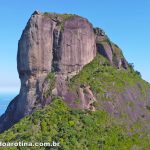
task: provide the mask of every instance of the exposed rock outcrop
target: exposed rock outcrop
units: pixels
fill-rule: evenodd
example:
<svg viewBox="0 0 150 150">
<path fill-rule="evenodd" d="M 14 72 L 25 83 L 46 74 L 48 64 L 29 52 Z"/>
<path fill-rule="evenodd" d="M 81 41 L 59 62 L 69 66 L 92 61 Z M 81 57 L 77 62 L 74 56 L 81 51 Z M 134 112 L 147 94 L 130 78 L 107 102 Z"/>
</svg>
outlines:
<svg viewBox="0 0 150 150">
<path fill-rule="evenodd" d="M 87 86 L 83 85 L 79 88 L 78 95 L 79 93 L 79 98 L 81 101 L 82 109 L 88 109 L 94 111 L 95 111 L 94 103 L 96 102 L 96 99 L 93 93 L 90 88 L 90 86 Z"/>
<path fill-rule="evenodd" d="M 78 87 L 75 92 L 69 91 L 68 85 L 68 81 L 80 71 L 85 65 L 89 63 L 95 58 L 97 51 L 109 60 L 110 64 L 119 68 L 123 68 L 127 69 L 128 65 L 119 47 L 112 43 L 102 30 L 98 28 L 93 29 L 92 24 L 86 19 L 76 15 L 62 14 L 46 13 L 42 13 L 35 11 L 32 15 L 27 24 L 25 28 L 19 41 L 18 47 L 17 64 L 18 71 L 21 82 L 21 87 L 19 95 L 10 103 L 6 111 L 0 118 L 0 132 L 2 132 L 10 127 L 15 123 L 25 116 L 30 114 L 37 108 L 43 107 L 51 102 L 53 97 L 59 96 L 63 98 L 71 107 L 78 107 L 76 108 L 95 110 L 93 103 L 97 100 L 96 99 L 92 91 L 88 85 L 84 87 Z M 74 103 L 79 99 L 81 102 L 78 106 Z M 54 72 L 54 75 L 50 74 Z"/>
<path fill-rule="evenodd" d="M 123 55 L 121 50 L 116 44 L 112 43 L 103 30 L 99 28 L 94 28 L 94 31 L 96 35 L 96 41 L 97 49 L 99 52 L 101 54 L 109 60 L 111 64 L 115 66 L 119 69 L 122 67 L 122 68 L 127 69 L 128 65 L 127 61 L 126 60 Z"/>
<path fill-rule="evenodd" d="M 64 14 L 65 15 L 55 14 L 51 14 L 45 13 L 45 14 L 35 11 L 29 20 L 24 30 L 18 45 L 17 65 L 20 79 L 21 81 L 21 87 L 19 95 L 10 103 L 4 115 L 1 116 L 0 121 L 0 132 L 1 132 L 8 128 L 20 119 L 25 116 L 31 113 L 34 109 L 42 106 L 49 103 L 51 98 L 43 96 L 43 86 L 47 77 L 49 72 L 53 71 L 57 73 L 56 90 L 57 96 L 63 96 L 66 90 L 65 83 L 66 78 L 70 78 L 79 72 L 83 67 L 85 65 L 92 61 L 96 55 L 96 47 L 95 36 L 92 25 L 88 21 L 88 20 L 78 16 L 74 15 L 70 15 Z M 62 89 L 62 91 L 59 90 Z"/>
<path fill-rule="evenodd" d="M 64 22 L 64 28 L 59 35 L 60 35 L 58 44 L 54 45 L 54 49 L 59 57 L 57 62 L 58 64 L 58 71 L 66 74 L 78 71 L 86 64 L 93 60 L 93 59 L 96 55 L 95 34 L 94 36 L 93 29 L 93 28 L 91 24 L 89 24 L 87 20 L 77 16 L 74 16 Z M 59 31 L 56 32 L 59 33 Z M 54 59 L 56 59 L 55 56 Z"/>
</svg>

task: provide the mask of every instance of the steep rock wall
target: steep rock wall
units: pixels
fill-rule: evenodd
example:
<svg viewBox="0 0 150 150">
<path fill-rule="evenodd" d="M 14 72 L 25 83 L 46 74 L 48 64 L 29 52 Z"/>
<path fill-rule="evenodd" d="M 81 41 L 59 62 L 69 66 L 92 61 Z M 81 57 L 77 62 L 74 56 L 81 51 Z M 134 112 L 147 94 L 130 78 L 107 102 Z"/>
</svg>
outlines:
<svg viewBox="0 0 150 150">
<path fill-rule="evenodd" d="M 85 87 L 79 87 L 75 92 L 69 91 L 68 83 L 71 78 L 80 72 L 83 67 L 94 59 L 96 55 L 97 51 L 109 60 L 110 63 L 118 68 L 127 68 L 128 66 L 127 62 L 124 57 L 120 49 L 116 45 L 109 41 L 109 39 L 102 30 L 98 28 L 94 29 L 91 23 L 86 19 L 76 15 L 61 14 L 49 13 L 42 13 L 35 11 L 32 15 L 27 24 L 25 28 L 19 41 L 18 47 L 17 64 L 18 71 L 21 82 L 21 87 L 19 95 L 10 103 L 6 111 L 0 118 L 0 133 L 7 129 L 17 122 L 22 118 L 27 115 L 31 113 L 37 108 L 41 108 L 50 103 L 53 97 L 51 96 L 60 96 L 67 102 L 69 106 L 84 109 L 91 108 L 89 109 L 94 110 L 93 104 L 96 100 L 95 96 L 87 84 Z M 81 99 L 81 105 L 75 105 L 75 100 Z M 54 78 L 51 78 L 50 72 L 55 74 Z"/>
<path fill-rule="evenodd" d="M 63 73 L 69 73 L 80 70 L 83 66 L 93 60 L 93 59 L 96 55 L 95 34 L 94 36 L 92 25 L 88 23 L 86 19 L 83 19 L 77 16 L 75 16 L 65 22 L 64 25 L 64 29 L 62 35 L 62 39 L 60 47 L 61 49 L 61 60 L 57 63 L 59 63 L 60 71 Z"/>
<path fill-rule="evenodd" d="M 85 19 L 79 16 L 65 15 L 66 16 L 55 14 L 46 14 L 40 13 L 36 11 L 32 15 L 27 24 L 19 41 L 18 47 L 17 64 L 18 71 L 21 82 L 21 87 L 19 95 L 10 103 L 5 113 L 1 116 L 0 121 L 0 132 L 2 132 L 10 127 L 15 123 L 25 116 L 31 113 L 36 108 L 42 107 L 44 104 L 48 104 L 50 101 L 48 96 L 46 100 L 43 96 L 43 85 L 48 74 L 48 73 L 52 71 L 56 73 L 58 77 L 57 79 L 56 86 L 57 96 L 62 96 L 65 91 L 65 87 L 60 91 L 60 87 L 58 83 L 62 84 L 66 78 L 74 75 L 78 73 L 83 67 L 85 65 L 92 61 L 96 55 L 96 47 L 95 36 L 92 25 Z M 63 80 L 60 80 L 60 76 L 62 76 Z M 59 95 L 58 89 L 60 93 Z"/>
</svg>

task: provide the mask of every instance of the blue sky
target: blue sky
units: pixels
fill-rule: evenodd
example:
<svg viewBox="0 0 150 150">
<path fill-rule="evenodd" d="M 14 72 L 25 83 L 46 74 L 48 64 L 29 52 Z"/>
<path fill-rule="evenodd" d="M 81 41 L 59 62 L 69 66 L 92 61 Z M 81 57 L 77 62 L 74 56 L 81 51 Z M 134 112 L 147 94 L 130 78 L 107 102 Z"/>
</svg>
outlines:
<svg viewBox="0 0 150 150">
<path fill-rule="evenodd" d="M 35 9 L 43 12 L 47 11 L 47 12 L 70 13 L 77 14 L 85 17 L 89 19 L 95 27 L 99 27 L 103 28 L 112 41 L 118 44 L 123 51 L 123 52 L 129 63 L 134 63 L 135 69 L 141 72 L 143 78 L 149 82 L 150 82 L 150 70 L 148 69 L 150 65 L 150 15 L 150 1 L 148 0 L 140 1 L 142 0 L 123 0 L 125 1 L 117 0 L 67 0 L 39 0 L 35 1 L 31 0 L 23 0 L 25 1 L 15 0 L 12 1 L 8 0 L 1 0 L 0 9 L 0 17 L 1 21 L 0 26 L 0 92 L 19 91 L 20 83 L 18 76 L 16 62 L 17 49 L 18 41 L 25 26 L 29 18 Z"/>
</svg>

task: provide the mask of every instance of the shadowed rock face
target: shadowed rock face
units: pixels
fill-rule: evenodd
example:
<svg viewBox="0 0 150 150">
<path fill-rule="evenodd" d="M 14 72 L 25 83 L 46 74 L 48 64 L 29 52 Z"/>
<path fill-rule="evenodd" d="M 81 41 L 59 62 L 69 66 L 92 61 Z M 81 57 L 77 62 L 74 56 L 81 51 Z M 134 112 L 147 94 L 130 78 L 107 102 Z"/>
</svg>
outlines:
<svg viewBox="0 0 150 150">
<path fill-rule="evenodd" d="M 17 60 L 17 64 L 19 75 L 21 82 L 21 88 L 20 93 L 18 99 L 17 108 L 20 113 L 21 111 L 21 116 L 23 116 L 29 114 L 32 110 L 34 106 L 37 99 L 40 98 L 42 86 L 42 84 L 44 80 L 47 75 L 51 70 L 52 61 L 53 57 L 52 53 L 53 45 L 53 31 L 56 25 L 56 23 L 52 21 L 52 20 L 45 16 L 40 14 L 34 13 L 31 17 L 19 41 L 18 50 Z"/>
<path fill-rule="evenodd" d="M 43 85 L 46 78 L 49 72 L 53 71 L 57 74 L 56 90 L 57 96 L 67 95 L 69 93 L 66 93 L 65 80 L 68 77 L 73 76 L 79 72 L 83 67 L 85 65 L 92 61 L 96 55 L 96 47 L 95 36 L 92 25 L 85 19 L 81 17 L 77 16 L 70 16 L 66 18 L 62 15 L 50 14 L 43 14 L 38 12 L 34 12 L 27 24 L 19 41 L 18 47 L 17 64 L 18 71 L 21 82 L 21 87 L 19 95 L 10 103 L 4 115 L 1 116 L 0 121 L 0 132 L 1 132 L 8 128 L 18 121 L 23 117 L 31 113 L 35 108 L 42 107 L 44 100 L 44 104 L 48 104 L 50 102 L 50 98 L 45 99 L 43 96 Z M 58 89 L 62 89 L 62 92 Z M 62 76 L 62 79 L 59 78 Z M 62 88 L 59 86 L 63 86 Z"/>
<path fill-rule="evenodd" d="M 127 61 L 126 60 L 123 55 L 121 50 L 116 44 L 112 43 L 108 37 L 107 37 L 102 29 L 98 28 L 94 28 L 94 30 L 96 37 L 96 43 L 98 52 L 108 59 L 112 65 L 116 66 L 118 69 L 122 68 L 127 69 L 128 67 Z"/>
</svg>

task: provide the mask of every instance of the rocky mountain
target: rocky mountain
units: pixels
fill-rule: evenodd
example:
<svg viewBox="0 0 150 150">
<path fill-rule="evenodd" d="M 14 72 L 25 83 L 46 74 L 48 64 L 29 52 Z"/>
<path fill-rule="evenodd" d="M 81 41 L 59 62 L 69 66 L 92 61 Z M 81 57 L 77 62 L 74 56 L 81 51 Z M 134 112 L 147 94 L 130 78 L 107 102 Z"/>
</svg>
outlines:
<svg viewBox="0 0 150 150">
<path fill-rule="evenodd" d="M 38 109 L 50 104 L 54 99 L 60 97 L 70 107 L 74 109 L 88 110 L 92 111 L 101 110 L 105 110 L 120 122 L 129 126 L 130 126 L 138 122 L 142 127 L 139 129 L 143 132 L 147 132 L 147 130 L 150 126 L 150 116 L 149 112 L 150 108 L 150 85 L 139 76 L 138 72 L 134 71 L 132 65 L 127 62 L 120 48 L 110 40 L 103 30 L 99 28 L 94 28 L 88 20 L 80 16 L 67 14 L 43 13 L 35 11 L 29 20 L 22 34 L 18 45 L 17 66 L 19 75 L 21 82 L 21 87 L 19 95 L 14 98 L 9 105 L 5 113 L 0 118 L 0 131 L 1 133 L 8 129 L 24 117 L 30 115 Z"/>
</svg>

